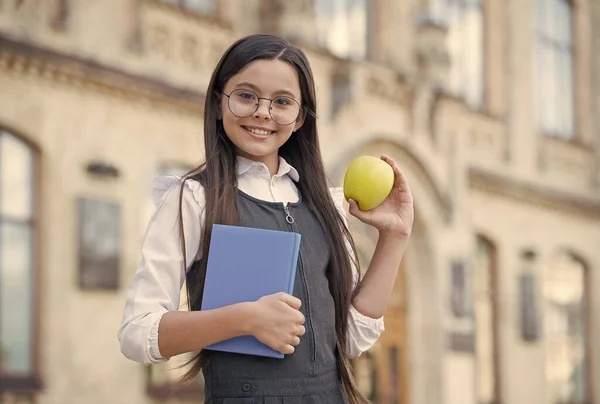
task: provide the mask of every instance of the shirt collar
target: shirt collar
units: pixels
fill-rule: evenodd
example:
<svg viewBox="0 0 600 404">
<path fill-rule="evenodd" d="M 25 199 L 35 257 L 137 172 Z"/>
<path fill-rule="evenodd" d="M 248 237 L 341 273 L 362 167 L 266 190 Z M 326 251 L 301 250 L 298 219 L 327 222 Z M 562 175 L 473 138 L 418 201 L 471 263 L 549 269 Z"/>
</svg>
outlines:
<svg viewBox="0 0 600 404">
<path fill-rule="evenodd" d="M 293 181 L 298 182 L 299 180 L 299 175 L 297 170 L 286 161 L 283 157 L 279 156 L 279 168 L 276 177 L 281 177 L 287 174 Z M 237 166 L 238 164 L 237 175 L 239 176 L 249 171 L 253 167 L 261 166 L 266 167 L 262 162 L 255 161 L 241 156 L 237 156 Z"/>
</svg>

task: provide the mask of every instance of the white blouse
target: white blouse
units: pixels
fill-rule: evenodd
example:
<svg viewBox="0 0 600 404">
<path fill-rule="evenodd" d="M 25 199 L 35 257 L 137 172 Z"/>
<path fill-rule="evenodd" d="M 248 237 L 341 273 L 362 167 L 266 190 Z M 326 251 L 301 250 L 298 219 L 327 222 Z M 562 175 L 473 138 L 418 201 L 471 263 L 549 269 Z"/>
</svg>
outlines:
<svg viewBox="0 0 600 404">
<path fill-rule="evenodd" d="M 153 198 L 156 208 L 147 228 L 142 248 L 142 256 L 128 289 L 122 322 L 118 334 L 122 353 L 129 359 L 145 364 L 164 362 L 171 358 L 161 356 L 158 345 L 158 326 L 162 315 L 168 311 L 178 310 L 180 306 L 180 293 L 185 279 L 178 222 L 181 179 L 173 176 L 156 177 L 153 186 Z M 249 195 L 265 201 L 289 203 L 298 201 L 299 195 L 295 184 L 299 179 L 298 172 L 281 157 L 278 173 L 271 178 L 267 167 L 262 163 L 238 157 L 238 188 Z M 203 187 L 197 181 L 187 180 L 183 191 L 182 212 L 186 247 L 187 269 L 203 254 L 200 249 L 204 217 L 205 199 Z M 383 318 L 374 319 L 363 315 L 351 306 L 349 317 L 347 354 L 354 359 L 373 345 L 384 330 Z M 343 206 L 343 193 L 341 188 L 332 188 L 331 192 L 337 208 L 346 218 Z M 356 269 L 353 265 L 354 282 L 358 279 Z"/>
</svg>

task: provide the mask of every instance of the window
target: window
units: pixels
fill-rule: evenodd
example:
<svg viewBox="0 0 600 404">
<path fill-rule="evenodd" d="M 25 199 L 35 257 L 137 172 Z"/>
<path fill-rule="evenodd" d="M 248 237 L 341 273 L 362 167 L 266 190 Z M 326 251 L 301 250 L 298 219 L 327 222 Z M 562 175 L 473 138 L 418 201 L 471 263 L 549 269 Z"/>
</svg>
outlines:
<svg viewBox="0 0 600 404">
<path fill-rule="evenodd" d="M 448 34 L 448 47 L 451 65 L 448 82 L 449 90 L 455 95 L 462 98 L 473 108 L 481 108 L 483 97 L 483 16 L 481 0 L 448 0 L 447 12 L 449 25 Z"/>
<path fill-rule="evenodd" d="M 169 3 L 179 5 L 185 8 L 195 11 L 203 13 L 211 13 L 215 11 L 215 0 L 159 0 L 165 3 Z"/>
<path fill-rule="evenodd" d="M 546 338 L 546 388 L 548 400 L 546 404 L 582 404 L 590 402 L 589 371 L 587 358 L 587 320 L 589 316 L 586 310 L 587 297 L 586 290 L 586 269 L 584 264 L 572 255 L 567 253 L 556 254 L 545 273 L 544 284 L 544 299 L 545 303 L 544 320 L 544 334 Z"/>
<path fill-rule="evenodd" d="M 481 108 L 483 101 L 484 63 L 484 21 L 482 5 L 482 0 L 430 0 L 427 9 L 427 18 L 437 23 L 447 27 L 447 46 L 451 65 L 446 87 L 449 92 L 455 96 L 465 100 L 469 106 L 475 109 Z"/>
<path fill-rule="evenodd" d="M 0 130 L 0 386 L 32 387 L 27 382 L 33 380 L 36 370 L 35 348 L 36 344 L 36 330 L 34 297 L 36 293 L 35 275 L 37 228 L 35 199 L 36 156 L 33 149 L 23 141 L 10 133 Z"/>
<path fill-rule="evenodd" d="M 368 49 L 368 20 L 369 16 L 368 3 L 366 0 L 316 0 L 317 42 L 327 48 L 334 54 L 340 57 L 358 59 L 366 57 Z"/>
<path fill-rule="evenodd" d="M 547 135 L 568 139 L 572 138 L 574 134 L 573 52 L 572 39 L 572 11 L 568 0 L 536 0 L 536 14 L 535 31 L 536 35 L 534 71 L 535 110 L 538 129 L 543 133 Z"/>
<path fill-rule="evenodd" d="M 498 381 L 498 370 L 496 346 L 496 318 L 495 307 L 496 298 L 495 277 L 495 251 L 491 243 L 478 236 L 477 243 L 476 268 L 473 277 L 473 286 L 474 292 L 473 296 L 476 324 L 476 345 L 475 350 L 477 371 L 476 392 L 478 404 L 489 404 L 499 402 Z"/>
</svg>

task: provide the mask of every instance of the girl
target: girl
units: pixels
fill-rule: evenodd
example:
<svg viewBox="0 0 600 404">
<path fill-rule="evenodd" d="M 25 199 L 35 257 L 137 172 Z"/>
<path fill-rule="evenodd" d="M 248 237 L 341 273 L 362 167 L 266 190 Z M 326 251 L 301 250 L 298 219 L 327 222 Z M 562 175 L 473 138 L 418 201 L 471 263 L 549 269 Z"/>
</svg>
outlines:
<svg viewBox="0 0 600 404">
<path fill-rule="evenodd" d="M 237 41 L 225 52 L 214 71 L 207 91 L 204 118 L 206 162 L 182 179 L 158 177 L 154 189 L 157 206 L 144 240 L 141 262 L 129 288 L 119 338 L 123 354 L 130 359 L 144 363 L 156 363 L 182 353 L 201 351 L 184 379 L 192 380 L 201 369 L 205 379 L 205 399 L 207 404 L 270 403 L 365 403 L 353 381 L 349 360 L 371 347 L 383 330 L 383 316 L 412 227 L 413 217 L 412 197 L 406 179 L 394 161 L 386 156 L 381 156 L 395 171 L 395 184 L 389 197 L 372 211 L 361 211 L 355 201 L 350 201 L 349 213 L 378 230 L 379 239 L 367 273 L 361 282 L 353 240 L 346 226 L 341 189 L 328 189 L 317 135 L 315 87 L 309 62 L 301 50 L 275 36 L 253 35 Z M 297 276 L 293 296 L 281 293 L 264 297 L 256 301 L 200 312 L 204 277 L 212 227 L 216 223 L 298 231 L 302 236 Z M 250 335 L 286 355 L 283 360 L 202 350 L 205 346 L 240 335 Z M 180 289 L 186 279 L 190 312 L 178 311 Z"/>
</svg>

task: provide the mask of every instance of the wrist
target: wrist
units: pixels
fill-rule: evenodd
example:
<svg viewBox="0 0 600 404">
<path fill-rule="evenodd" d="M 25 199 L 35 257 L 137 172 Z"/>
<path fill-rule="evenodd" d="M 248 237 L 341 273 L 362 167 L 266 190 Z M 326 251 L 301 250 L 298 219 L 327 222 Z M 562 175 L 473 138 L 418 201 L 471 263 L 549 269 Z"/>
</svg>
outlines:
<svg viewBox="0 0 600 404">
<path fill-rule="evenodd" d="M 384 229 L 380 229 L 379 231 L 378 229 L 378 234 L 379 240 L 385 241 L 400 242 L 405 242 L 409 239 L 410 235 L 410 233 L 401 232 Z"/>
<path fill-rule="evenodd" d="M 236 305 L 236 314 L 234 317 L 235 324 L 237 324 L 238 332 L 242 335 L 253 335 L 254 326 L 252 322 L 254 318 L 254 302 L 244 302 Z"/>
</svg>

